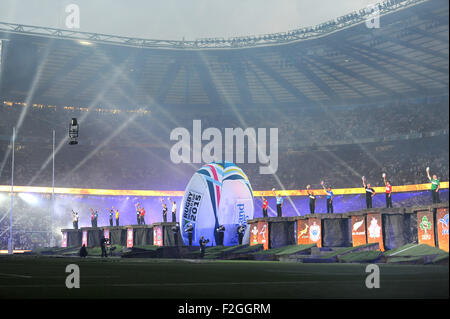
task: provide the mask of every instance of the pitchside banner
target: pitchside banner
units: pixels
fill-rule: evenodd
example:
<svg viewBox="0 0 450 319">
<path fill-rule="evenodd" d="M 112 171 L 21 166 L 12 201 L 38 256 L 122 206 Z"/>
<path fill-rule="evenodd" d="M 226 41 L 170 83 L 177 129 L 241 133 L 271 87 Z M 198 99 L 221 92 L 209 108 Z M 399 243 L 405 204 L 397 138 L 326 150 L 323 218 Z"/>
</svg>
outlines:
<svg viewBox="0 0 450 319">
<path fill-rule="evenodd" d="M 298 219 L 297 222 L 297 244 L 299 245 L 306 244 L 310 244 L 309 233 L 309 227 L 308 220 L 306 219 Z"/>
<path fill-rule="evenodd" d="M 133 247 L 133 230 L 132 228 L 128 228 L 127 231 L 127 248 L 129 248 Z"/>
<path fill-rule="evenodd" d="M 109 229 L 104 229 L 104 236 L 106 239 L 110 239 L 110 233 Z"/>
<path fill-rule="evenodd" d="M 438 208 L 437 211 L 436 218 L 438 225 L 437 224 L 438 238 L 438 242 L 439 248 L 448 252 L 449 252 L 449 212 L 448 208 Z"/>
<path fill-rule="evenodd" d="M 383 237 L 382 230 L 382 219 L 381 214 L 377 213 L 372 213 L 367 215 L 367 233 L 368 243 L 378 243 L 379 245 L 379 250 L 384 251 Z"/>
<path fill-rule="evenodd" d="M 353 247 L 359 246 L 362 245 L 367 244 L 366 224 L 365 220 L 365 216 L 353 216 L 351 217 L 352 227 L 352 239 Z"/>
<path fill-rule="evenodd" d="M 82 233 L 82 245 L 86 245 L 84 246 L 87 247 L 88 241 L 88 237 L 87 230 L 83 230 Z"/>
<path fill-rule="evenodd" d="M 258 243 L 258 227 L 257 223 L 253 223 L 251 224 L 250 225 L 250 246 L 257 245 Z"/>
<path fill-rule="evenodd" d="M 418 244 L 426 244 L 430 246 L 435 247 L 434 225 L 433 218 L 433 212 L 426 210 L 422 211 L 417 211 L 418 235 Z"/>
<path fill-rule="evenodd" d="M 62 242 L 61 247 L 62 247 L 66 248 L 67 246 L 67 232 L 63 232 L 62 235 Z"/>
<path fill-rule="evenodd" d="M 163 237 L 162 226 L 160 225 L 156 225 L 158 226 L 154 226 L 153 233 L 153 242 L 155 246 L 163 246 Z"/>
<path fill-rule="evenodd" d="M 258 222 L 258 242 L 259 244 L 263 244 L 265 250 L 269 249 L 269 227 L 267 222 Z"/>
<path fill-rule="evenodd" d="M 309 243 L 312 244 L 316 244 L 317 247 L 322 247 L 322 242 L 321 223 L 321 219 L 315 218 L 310 218 L 308 219 L 309 233 Z"/>
</svg>

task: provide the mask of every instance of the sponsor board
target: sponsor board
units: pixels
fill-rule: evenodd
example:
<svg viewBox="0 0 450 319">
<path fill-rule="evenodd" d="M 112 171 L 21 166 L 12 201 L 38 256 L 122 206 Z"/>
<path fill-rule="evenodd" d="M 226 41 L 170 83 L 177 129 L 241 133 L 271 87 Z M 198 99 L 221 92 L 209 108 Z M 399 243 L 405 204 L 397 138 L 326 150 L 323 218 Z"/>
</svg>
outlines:
<svg viewBox="0 0 450 319">
<path fill-rule="evenodd" d="M 382 226 L 382 221 L 381 214 L 377 213 L 372 213 L 368 214 L 366 219 L 367 227 L 367 239 L 368 243 L 378 243 L 381 251 L 384 251 L 383 237 Z"/>
<path fill-rule="evenodd" d="M 250 246 L 251 246 L 259 244 L 258 239 L 258 224 L 256 223 L 251 223 L 250 226 Z"/>
<path fill-rule="evenodd" d="M 259 244 L 263 244 L 265 250 L 269 249 L 269 226 L 267 222 L 261 222 L 261 221 L 257 223 L 258 225 L 258 242 Z"/>
<path fill-rule="evenodd" d="M 434 225 L 433 216 L 433 212 L 427 210 L 423 211 L 417 211 L 418 235 L 418 244 L 426 244 L 430 246 L 435 247 Z"/>
<path fill-rule="evenodd" d="M 297 222 L 297 244 L 299 245 L 306 244 L 310 244 L 309 233 L 309 224 L 307 219 L 298 219 Z"/>
<path fill-rule="evenodd" d="M 308 219 L 309 233 L 309 239 L 311 244 L 315 243 L 317 247 L 322 247 L 322 240 L 321 223 L 321 219 L 315 218 L 310 218 Z"/>
<path fill-rule="evenodd" d="M 155 225 L 153 231 L 153 244 L 156 246 L 163 246 L 163 237 L 162 226 L 160 225 Z"/>
<path fill-rule="evenodd" d="M 365 220 L 366 220 L 365 216 L 352 216 L 351 219 L 352 235 L 352 239 L 353 247 L 359 246 L 362 245 L 367 244 L 366 222 Z"/>
<path fill-rule="evenodd" d="M 103 234 L 106 239 L 110 239 L 110 233 L 109 229 L 104 229 L 104 230 Z"/>
<path fill-rule="evenodd" d="M 437 211 L 436 219 L 438 224 L 437 226 L 438 236 L 438 242 L 439 248 L 448 252 L 449 252 L 449 209 L 447 208 L 438 208 Z"/>
<path fill-rule="evenodd" d="M 131 228 L 127 228 L 127 248 L 129 248 L 133 247 L 133 229 Z"/>
</svg>

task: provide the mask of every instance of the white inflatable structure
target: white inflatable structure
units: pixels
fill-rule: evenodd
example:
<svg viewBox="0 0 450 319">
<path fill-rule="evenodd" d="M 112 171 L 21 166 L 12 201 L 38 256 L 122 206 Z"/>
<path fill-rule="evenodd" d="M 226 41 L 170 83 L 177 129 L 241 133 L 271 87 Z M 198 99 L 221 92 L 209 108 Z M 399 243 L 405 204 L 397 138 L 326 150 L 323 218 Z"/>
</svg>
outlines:
<svg viewBox="0 0 450 319">
<path fill-rule="evenodd" d="M 227 162 L 213 162 L 202 167 L 195 172 L 186 188 L 179 212 L 179 218 L 182 237 L 185 244 L 188 245 L 188 235 L 185 229 L 191 224 L 193 228 L 193 245 L 199 245 L 199 240 L 203 235 L 205 239 L 210 239 L 210 244 L 216 245 L 217 238 L 218 234 L 216 230 L 221 224 L 225 227 L 224 242 L 225 246 L 238 245 L 238 237 L 237 228 L 241 225 L 246 226 L 248 219 L 252 219 L 254 214 L 253 193 L 249 180 L 243 171 L 233 163 Z M 245 242 L 249 235 L 249 230 L 246 228 L 243 242 Z"/>
</svg>

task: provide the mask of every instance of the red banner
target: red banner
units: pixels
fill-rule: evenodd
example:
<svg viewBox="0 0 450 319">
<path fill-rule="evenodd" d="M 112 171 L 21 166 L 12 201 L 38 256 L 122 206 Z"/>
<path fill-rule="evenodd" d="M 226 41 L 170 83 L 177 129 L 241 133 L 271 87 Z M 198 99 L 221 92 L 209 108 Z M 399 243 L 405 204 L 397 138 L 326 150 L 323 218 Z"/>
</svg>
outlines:
<svg viewBox="0 0 450 319">
<path fill-rule="evenodd" d="M 156 225 L 158 226 L 154 226 L 153 231 L 153 244 L 156 246 L 163 246 L 163 237 L 162 226 L 160 225 Z"/>
<path fill-rule="evenodd" d="M 260 221 L 259 223 L 258 221 L 258 242 L 259 244 L 263 244 L 265 250 L 269 249 L 269 229 L 268 224 L 269 223 Z"/>
<path fill-rule="evenodd" d="M 449 209 L 447 208 L 439 208 L 438 207 L 436 216 L 438 236 L 438 242 L 439 248 L 448 252 L 449 252 Z"/>
<path fill-rule="evenodd" d="M 433 212 L 426 210 L 422 211 L 417 211 L 418 235 L 418 244 L 426 244 L 430 246 L 435 247 L 434 229 Z"/>
<path fill-rule="evenodd" d="M 307 219 L 298 219 L 297 222 L 297 244 L 300 245 L 304 244 L 308 244 L 310 243 L 309 236 L 309 224 Z"/>
<path fill-rule="evenodd" d="M 62 247 L 66 248 L 67 246 L 67 232 L 62 232 L 62 242 L 61 247 Z"/>
<path fill-rule="evenodd" d="M 127 248 L 129 248 L 133 247 L 133 230 L 132 228 L 128 228 L 127 231 Z"/>
<path fill-rule="evenodd" d="M 83 230 L 82 233 L 82 246 L 83 244 L 86 248 L 87 247 L 88 241 L 87 230 Z"/>
<path fill-rule="evenodd" d="M 365 217 L 366 216 L 352 216 L 351 219 L 352 235 L 352 239 L 353 247 L 359 246 L 362 245 L 367 244 L 366 224 Z"/>
<path fill-rule="evenodd" d="M 250 226 L 250 246 L 257 245 L 258 243 L 258 227 L 257 223 L 251 223 Z"/>
<path fill-rule="evenodd" d="M 379 245 L 379 250 L 384 251 L 383 239 L 382 226 L 382 221 L 381 214 L 377 213 L 371 213 L 367 215 L 367 235 L 368 243 L 378 243 Z"/>
<path fill-rule="evenodd" d="M 310 218 L 308 219 L 309 229 L 309 243 L 312 244 L 316 244 L 317 247 L 322 247 L 322 237 L 321 224 L 321 220 L 317 218 Z"/>
</svg>

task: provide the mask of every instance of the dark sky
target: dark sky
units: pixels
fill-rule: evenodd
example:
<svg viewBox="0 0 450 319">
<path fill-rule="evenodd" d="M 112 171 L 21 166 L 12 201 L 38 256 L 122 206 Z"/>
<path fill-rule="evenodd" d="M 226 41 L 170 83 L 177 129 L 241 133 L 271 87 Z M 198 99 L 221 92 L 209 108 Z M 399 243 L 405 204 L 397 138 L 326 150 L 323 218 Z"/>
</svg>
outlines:
<svg viewBox="0 0 450 319">
<path fill-rule="evenodd" d="M 366 7 L 378 1 L 371 0 L 157 0 L 0 0 L 0 22 L 6 22 L 60 28 L 66 28 L 65 23 L 66 16 L 65 9 L 68 4 L 77 4 L 80 9 L 80 31 L 100 33 L 146 38 L 180 40 L 184 37 L 188 40 L 205 37 L 229 37 L 281 32 L 301 27 L 311 26 Z"/>
</svg>

